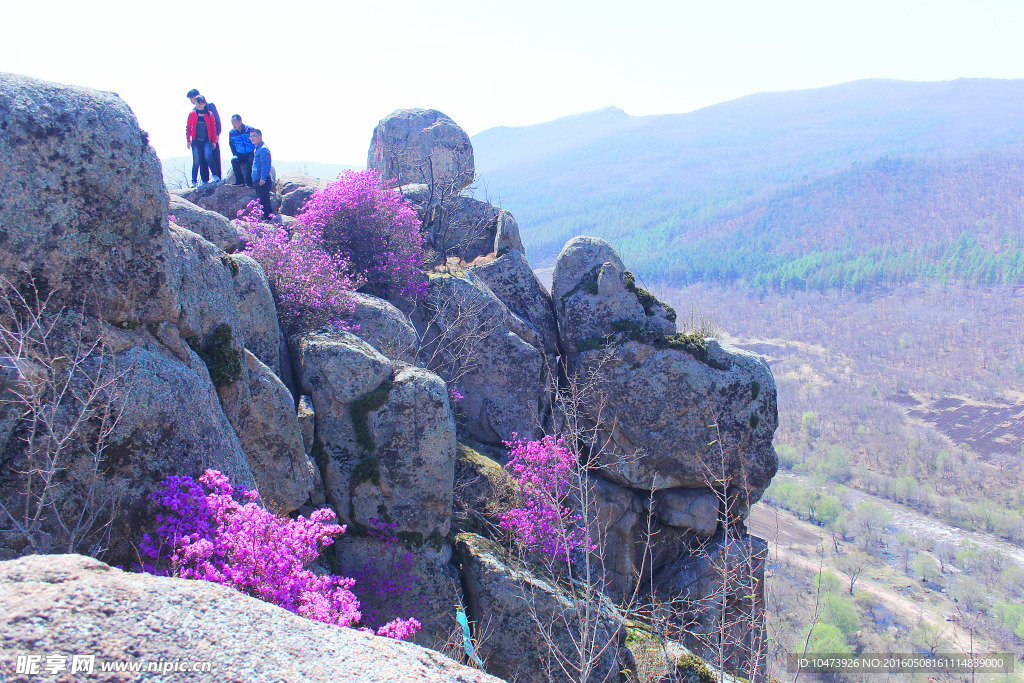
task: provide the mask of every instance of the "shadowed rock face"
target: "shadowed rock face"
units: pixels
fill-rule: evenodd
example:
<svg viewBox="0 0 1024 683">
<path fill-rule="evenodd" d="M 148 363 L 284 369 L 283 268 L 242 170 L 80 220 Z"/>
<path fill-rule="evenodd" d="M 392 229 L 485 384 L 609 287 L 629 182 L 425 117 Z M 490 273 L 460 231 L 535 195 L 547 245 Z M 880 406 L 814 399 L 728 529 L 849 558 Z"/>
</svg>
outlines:
<svg viewBox="0 0 1024 683">
<path fill-rule="evenodd" d="M 291 683 L 502 683 L 496 678 L 468 668 L 421 646 L 309 620 L 215 583 L 126 573 L 95 560 L 78 555 L 31 556 L 0 563 L 0 594 L 5 608 L 0 611 L 0 630 L 5 634 L 0 654 L 0 674 L 14 674 L 18 654 L 95 654 L 95 675 L 100 676 L 100 663 L 173 661 L 210 662 L 210 672 L 158 675 L 150 680 L 188 680 L 209 683 L 287 680 Z M 140 680 L 135 673 L 124 678 L 109 674 L 88 680 Z M 59 680 L 42 675 L 30 680 Z"/>
<path fill-rule="evenodd" d="M 596 659 L 588 683 L 615 680 L 621 667 L 619 648 L 626 640 L 626 630 L 623 617 L 610 603 L 592 602 L 588 607 L 597 613 L 584 614 L 572 597 L 548 580 L 534 575 L 524 566 L 512 560 L 500 546 L 475 534 L 463 533 L 456 537 L 455 550 L 463 567 L 465 591 L 470 617 L 477 621 L 479 631 L 477 648 L 487 671 L 508 680 L 523 683 L 546 683 L 550 649 L 556 649 L 563 659 L 579 662 L 580 632 L 586 630 L 601 645 L 586 654 Z M 550 631 L 550 642 L 546 645 L 539 642 L 535 617 Z M 551 661 L 557 673 L 555 680 L 563 680 L 558 665 Z"/>
<path fill-rule="evenodd" d="M 534 328 L 511 312 L 472 271 L 458 276 L 432 277 L 426 300 L 420 301 L 412 319 L 424 338 L 421 361 L 436 369 L 447 380 L 456 384 L 465 397 L 459 405 L 466 418 L 468 431 L 472 437 L 485 443 L 500 444 L 518 434 L 524 437 L 537 433 L 545 418 L 547 369 L 540 340 Z"/>
<path fill-rule="evenodd" d="M 175 298 L 166 281 L 168 254 L 167 191 L 163 183 L 159 161 L 129 107 L 114 94 L 52 83 L 0 72 L 0 272 L 6 277 L 18 277 L 21 272 L 31 272 L 41 284 L 64 289 L 62 304 L 80 305 L 84 293 L 90 310 L 102 319 L 159 321 L 176 315 Z"/>
<path fill-rule="evenodd" d="M 449 187 L 457 191 L 472 183 L 475 172 L 473 152 L 469 136 L 450 118 L 435 109 L 403 109 L 393 112 L 379 122 L 374 130 L 367 158 L 367 168 L 377 169 L 384 180 L 398 179 L 396 185 L 415 183 L 433 184 L 437 187 Z"/>
</svg>

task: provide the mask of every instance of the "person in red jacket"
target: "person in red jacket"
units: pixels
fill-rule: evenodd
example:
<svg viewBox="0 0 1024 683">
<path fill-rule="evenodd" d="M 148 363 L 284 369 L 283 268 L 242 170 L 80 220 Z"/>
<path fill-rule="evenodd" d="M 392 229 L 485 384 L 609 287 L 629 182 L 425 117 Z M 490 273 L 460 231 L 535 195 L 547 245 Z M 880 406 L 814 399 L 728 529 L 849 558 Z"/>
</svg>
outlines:
<svg viewBox="0 0 1024 683">
<path fill-rule="evenodd" d="M 197 185 L 197 177 L 200 173 L 204 184 L 210 181 L 210 168 L 214 168 L 213 151 L 218 143 L 218 138 L 215 119 L 208 107 L 205 98 L 200 96 L 196 98 L 196 108 L 190 113 L 187 121 L 186 134 L 187 146 L 191 149 L 193 158 L 192 175 L 192 187 Z M 220 181 L 219 177 L 214 176 L 214 181 Z"/>
</svg>

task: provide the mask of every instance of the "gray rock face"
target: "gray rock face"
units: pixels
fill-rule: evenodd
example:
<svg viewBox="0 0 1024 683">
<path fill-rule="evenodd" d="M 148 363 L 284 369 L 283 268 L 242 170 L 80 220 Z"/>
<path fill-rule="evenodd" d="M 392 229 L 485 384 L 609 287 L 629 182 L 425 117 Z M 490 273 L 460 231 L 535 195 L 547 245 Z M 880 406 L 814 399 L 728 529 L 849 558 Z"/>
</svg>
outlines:
<svg viewBox="0 0 1024 683">
<path fill-rule="evenodd" d="M 306 454 L 292 396 L 280 379 L 251 353 L 244 351 L 245 367 L 242 379 L 218 390 L 222 405 L 248 457 L 248 461 L 263 502 L 271 510 L 283 514 L 295 511 L 307 501 L 314 486 L 315 478 L 312 464 Z"/>
<path fill-rule="evenodd" d="M 488 672 L 503 679 L 529 683 L 548 683 L 547 667 L 550 650 L 538 640 L 533 616 L 552 631 L 552 645 L 558 656 L 579 663 L 578 643 L 582 620 L 569 596 L 549 581 L 534 575 L 513 563 L 499 546 L 474 534 L 458 534 L 455 549 L 462 563 L 469 615 L 477 624 L 478 652 Z M 626 632 L 624 620 L 610 605 L 591 602 L 594 613 L 588 627 L 592 639 L 593 653 L 603 650 L 588 681 L 615 680 L 620 669 L 618 658 L 619 647 L 625 642 Z M 562 680 L 558 664 L 551 662 L 558 674 L 555 680 Z M 525 604 L 531 605 L 536 614 L 531 615 Z"/>
<path fill-rule="evenodd" d="M 371 295 L 355 292 L 354 297 L 356 301 L 351 322 L 359 328 L 353 333 L 366 341 L 387 358 L 415 364 L 418 345 L 418 339 L 416 331 L 408 317 L 388 301 Z"/>
<path fill-rule="evenodd" d="M 459 407 L 465 414 L 470 435 L 481 442 L 496 443 L 511 439 L 514 433 L 526 436 L 535 433 L 544 422 L 546 369 L 542 352 L 515 332 L 528 336 L 532 328 L 508 310 L 471 270 L 464 275 L 436 277 L 431 280 L 428 296 L 414 314 L 414 323 L 421 332 L 424 343 L 421 360 L 447 380 L 456 383 L 464 397 Z"/>
<path fill-rule="evenodd" d="M 202 208 L 175 194 L 169 194 L 169 214 L 174 216 L 178 225 L 200 235 L 228 253 L 236 251 L 239 247 L 239 239 L 237 230 L 229 220 L 220 214 Z"/>
<path fill-rule="evenodd" d="M 119 419 L 104 455 L 109 465 L 105 473 L 105 487 L 122 493 L 119 513 L 115 518 L 111 536 L 113 543 L 107 556 L 110 561 L 126 563 L 137 561 L 133 544 L 138 542 L 139 529 L 150 520 L 146 496 L 166 475 L 178 474 L 196 477 L 208 468 L 220 470 L 229 476 L 233 484 L 255 489 L 257 485 L 249 466 L 249 459 L 224 412 L 205 365 L 178 337 L 177 346 L 192 357 L 188 365 L 172 354 L 165 345 L 145 338 L 149 332 L 138 331 L 125 336 L 125 341 L 136 343 L 113 355 L 114 364 L 131 372 L 131 392 L 118 405 Z M 177 331 L 172 328 L 166 331 L 166 339 L 177 337 Z M 88 480 L 80 478 L 81 486 L 86 486 Z"/>
<path fill-rule="evenodd" d="M 235 294 L 230 257 L 217 247 L 193 232 L 172 225 L 169 230 L 173 248 L 167 279 L 177 292 L 179 308 L 174 319 L 183 337 L 207 335 L 223 322 L 230 325 L 235 337 L 240 337 L 235 331 L 241 328 Z M 241 348 L 240 340 L 236 339 L 236 347 Z"/>
<path fill-rule="evenodd" d="M 35 654 L 96 654 L 95 675 L 99 677 L 100 665 L 110 662 L 150 663 L 161 661 L 210 662 L 210 672 L 179 674 L 159 673 L 151 680 L 189 680 L 210 683 L 287 680 L 291 683 L 502 683 L 496 678 L 458 664 L 440 654 L 412 644 L 312 621 L 215 583 L 128 573 L 79 555 L 31 556 L 0 564 L 0 629 L 5 635 L 0 654 L 0 671 L 14 675 L 17 656 Z M 90 680 L 130 680 L 112 674 Z M 30 680 L 59 680 L 44 673 Z"/>
<path fill-rule="evenodd" d="M 681 598 L 692 620 L 687 626 L 684 644 L 699 656 L 716 660 L 719 655 L 710 643 L 717 642 L 719 632 L 724 631 L 726 670 L 749 671 L 751 654 L 759 649 L 754 645 L 764 637 L 764 572 L 768 546 L 762 539 L 746 534 L 736 537 L 721 532 L 697 551 L 683 556 L 663 568 L 654 578 L 654 587 L 666 597 Z"/>
<path fill-rule="evenodd" d="M 384 598 L 367 590 L 360 591 L 358 582 L 354 591 L 360 599 L 364 619 L 376 626 L 398 617 L 415 617 L 421 624 L 421 630 L 411 637 L 411 642 L 440 651 L 453 651 L 450 645 L 452 633 L 461 633 L 461 628 L 455 618 L 455 605 L 464 603 L 459 572 L 451 562 L 452 548 L 446 542 L 436 547 L 430 544 L 408 547 L 401 541 L 393 538 L 387 543 L 378 539 L 345 534 L 336 541 L 333 547 L 338 565 L 345 576 L 360 576 L 368 570 L 379 576 L 391 577 L 403 585 L 404 590 L 400 593 L 396 590 Z M 450 655 L 458 661 L 464 661 L 460 646 L 455 654 Z"/>
<path fill-rule="evenodd" d="M 326 185 L 326 181 L 303 173 L 295 172 L 283 174 L 277 181 L 275 191 L 280 213 L 290 216 L 295 216 L 299 214 L 304 205 L 315 192 Z"/>
<path fill-rule="evenodd" d="M 228 269 L 232 274 L 237 267 L 233 282 L 238 318 L 238 333 L 245 341 L 246 349 L 283 379 L 281 356 L 281 342 L 282 336 L 278 320 L 275 303 L 264 271 L 261 265 L 246 254 L 236 254 L 230 257 L 234 267 L 228 262 Z"/>
<path fill-rule="evenodd" d="M 656 494 L 653 515 L 664 524 L 679 528 L 689 529 L 702 536 L 712 536 L 718 527 L 719 513 L 719 498 L 714 491 L 707 489 L 687 489 L 680 488 L 660 491 Z"/>
<path fill-rule="evenodd" d="M 292 343 L 299 383 L 303 393 L 311 396 L 317 413 L 333 408 L 335 403 L 349 404 L 373 390 L 392 374 L 392 363 L 368 344 L 348 332 L 311 334 L 292 339 Z"/>
<path fill-rule="evenodd" d="M 431 372 L 400 363 L 394 364 L 363 341 L 346 332 L 329 336 L 303 336 L 296 344 L 302 389 L 312 397 L 316 416 L 316 456 L 322 469 L 327 497 L 341 519 L 369 526 L 372 518 L 391 517 L 404 530 L 419 533 L 423 538 L 446 534 L 450 523 L 455 455 L 455 428 L 444 382 Z"/>
<path fill-rule="evenodd" d="M 167 235 L 167 191 L 163 184 L 160 163 L 129 107 L 114 94 L 0 73 L 0 155 L 0 274 L 18 281 L 29 271 L 60 293 L 54 302 L 80 307 L 82 294 L 88 292 L 88 307 L 98 318 L 115 321 L 156 321 L 169 319 L 178 312 L 175 296 L 164 280 L 169 254 Z"/>
<path fill-rule="evenodd" d="M 367 158 L 367 168 L 377 169 L 384 180 L 397 179 L 397 185 L 423 183 L 460 189 L 472 183 L 475 171 L 472 145 L 468 135 L 451 119 L 439 111 L 420 109 L 404 109 L 393 112 L 379 122 L 374 130 Z"/>
<path fill-rule="evenodd" d="M 558 332 L 551 297 L 544 286 L 537 278 L 523 254 L 517 250 L 513 250 L 490 262 L 471 269 L 507 307 L 518 316 L 532 325 L 540 337 L 544 352 L 552 357 L 558 355 Z"/>
<path fill-rule="evenodd" d="M 778 424 L 775 382 L 767 363 L 762 357 L 707 339 L 707 362 L 702 362 L 684 350 L 658 347 L 640 342 L 630 342 L 613 347 L 610 351 L 598 350 L 570 355 L 570 371 L 584 377 L 600 375 L 601 387 L 584 397 L 584 413 L 601 414 L 601 431 L 609 440 L 601 459 L 609 466 L 603 474 L 618 483 L 640 489 L 699 488 L 711 485 L 725 476 L 731 478 L 734 485 L 749 491 L 755 501 L 777 471 L 777 458 L 771 441 Z"/>
</svg>

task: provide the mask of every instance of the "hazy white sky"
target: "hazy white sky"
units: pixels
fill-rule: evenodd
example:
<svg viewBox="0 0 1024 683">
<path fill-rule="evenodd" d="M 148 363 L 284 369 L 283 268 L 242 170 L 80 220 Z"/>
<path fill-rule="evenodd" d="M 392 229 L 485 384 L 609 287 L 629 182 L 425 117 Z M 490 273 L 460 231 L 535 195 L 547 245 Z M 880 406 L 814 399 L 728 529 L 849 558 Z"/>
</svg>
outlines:
<svg viewBox="0 0 1024 683">
<path fill-rule="evenodd" d="M 276 159 L 362 164 L 376 120 L 401 107 L 440 108 L 472 134 L 496 125 L 524 125 L 615 104 L 631 114 L 678 113 L 759 91 L 811 88 L 872 77 L 940 81 L 961 77 L 1024 78 L 1024 3 L 1019 0 L 677 0 L 673 1 L 453 0 L 321 1 L 181 2 L 82 0 L 3 3 L 0 70 L 118 92 L 131 105 L 161 156 L 185 156 L 184 124 L 190 106 L 184 94 L 194 86 L 215 102 L 225 119 L 233 113 L 262 128 Z"/>
</svg>

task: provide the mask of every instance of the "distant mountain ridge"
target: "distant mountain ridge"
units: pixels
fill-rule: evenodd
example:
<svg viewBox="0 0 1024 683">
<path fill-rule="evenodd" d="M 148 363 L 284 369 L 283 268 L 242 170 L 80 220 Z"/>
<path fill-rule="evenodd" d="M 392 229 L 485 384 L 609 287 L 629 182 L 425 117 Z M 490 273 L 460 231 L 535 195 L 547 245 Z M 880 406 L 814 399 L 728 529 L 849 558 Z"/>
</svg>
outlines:
<svg viewBox="0 0 1024 683">
<path fill-rule="evenodd" d="M 568 237 L 582 233 L 608 238 L 645 278 L 676 284 L 709 280 L 794 288 L 862 288 L 924 278 L 1024 283 L 1024 246 L 1020 231 L 1024 125 L 1024 80 L 963 79 L 932 84 L 869 79 L 816 90 L 756 94 L 686 114 L 633 117 L 614 107 L 523 128 L 493 128 L 473 137 L 480 188 L 515 214 L 534 265 L 549 263 Z M 864 266 L 859 274 L 851 270 L 851 262 Z"/>
</svg>

